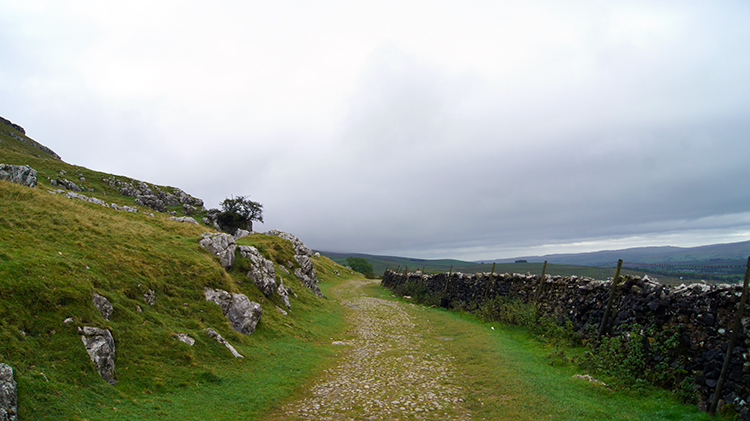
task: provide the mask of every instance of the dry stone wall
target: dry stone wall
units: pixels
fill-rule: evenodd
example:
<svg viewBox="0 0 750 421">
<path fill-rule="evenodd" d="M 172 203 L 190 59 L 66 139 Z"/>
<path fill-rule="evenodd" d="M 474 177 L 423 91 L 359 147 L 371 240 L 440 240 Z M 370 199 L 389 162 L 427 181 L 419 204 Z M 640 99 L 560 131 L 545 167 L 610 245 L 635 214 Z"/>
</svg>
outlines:
<svg viewBox="0 0 750 421">
<path fill-rule="evenodd" d="M 671 366 L 694 375 L 701 402 L 710 402 L 722 367 L 731 333 L 731 327 L 740 302 L 741 286 L 724 284 L 718 285 L 693 284 L 675 287 L 661 284 L 646 277 L 626 277 L 616 288 L 617 296 L 609 325 L 609 335 L 626 335 L 634 325 L 676 328 L 679 333 L 680 342 L 670 362 Z M 612 282 L 578 277 L 546 277 L 540 286 L 540 276 L 527 274 L 464 274 L 460 273 L 427 275 L 417 272 L 406 274 L 386 270 L 381 285 L 395 291 L 409 282 L 417 284 L 438 299 L 442 307 L 476 309 L 481 304 L 496 297 L 514 297 L 526 303 L 536 303 L 541 312 L 562 322 L 570 321 L 574 329 L 584 337 L 595 335 L 603 317 Z M 748 354 L 750 319 L 746 307 L 736 347 L 733 352 L 728 378 L 723 389 L 722 398 L 726 403 L 736 405 L 745 419 L 749 415 L 748 404 L 750 400 L 750 361 Z"/>
</svg>

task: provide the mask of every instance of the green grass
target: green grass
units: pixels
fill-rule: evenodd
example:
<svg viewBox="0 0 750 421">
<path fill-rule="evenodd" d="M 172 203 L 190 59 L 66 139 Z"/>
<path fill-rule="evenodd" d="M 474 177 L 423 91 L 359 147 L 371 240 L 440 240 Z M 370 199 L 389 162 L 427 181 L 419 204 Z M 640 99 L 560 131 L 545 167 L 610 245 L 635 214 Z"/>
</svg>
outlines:
<svg viewBox="0 0 750 421">
<path fill-rule="evenodd" d="M 33 189 L 0 181 L 0 361 L 13 366 L 19 387 L 19 408 L 21 419 L 138 419 L 139 413 L 150 419 L 236 419 L 236 412 L 219 410 L 241 401 L 241 411 L 249 417 L 263 413 L 326 365 L 335 355 L 328 340 L 343 331 L 342 308 L 330 299 L 316 297 L 292 275 L 276 267 L 277 273 L 298 297 L 291 297 L 292 309 L 286 317 L 274 308 L 283 306 L 278 297 L 266 298 L 240 269 L 224 272 L 216 258 L 197 245 L 204 227 L 166 220 L 168 215 L 121 212 L 47 193 L 44 188 Z M 203 290 L 205 286 L 243 293 L 263 306 L 264 313 L 254 335 L 247 336 L 232 331 L 217 305 L 204 301 Z M 117 386 L 110 386 L 101 379 L 89 359 L 76 329 L 81 325 L 110 329 L 115 339 Z M 239 243 L 254 245 L 276 263 L 295 262 L 291 243 L 278 237 L 255 235 L 241 239 Z M 313 258 L 323 289 L 341 279 L 332 273 L 336 269 L 345 277 L 350 273 L 326 258 Z M 104 320 L 92 304 L 92 292 L 106 296 L 115 307 L 111 320 Z M 202 332 L 207 326 L 216 329 L 246 358 L 234 359 L 227 349 Z M 174 339 L 174 333 L 187 333 L 197 341 L 193 348 Z M 156 304 L 146 305 L 142 295 L 150 289 L 156 291 Z M 62 322 L 69 316 L 74 320 L 69 326 Z M 190 405 L 197 401 L 208 405 Z"/>
<path fill-rule="evenodd" d="M 455 356 L 463 386 L 470 392 L 466 405 L 472 411 L 474 419 L 557 420 L 703 420 L 713 419 L 693 406 L 680 404 L 669 392 L 648 388 L 637 393 L 613 390 L 571 377 L 584 372 L 565 358 L 557 357 L 561 350 L 568 355 L 582 354 L 583 348 L 561 348 L 540 342 L 522 328 L 498 323 L 486 323 L 467 313 L 450 312 L 442 309 L 419 307 L 414 308 L 419 316 L 428 319 L 435 332 L 435 337 L 424 339 L 438 341 L 449 352 Z M 381 287 L 373 285 L 367 291 L 374 296 L 391 299 L 390 292 Z"/>
</svg>

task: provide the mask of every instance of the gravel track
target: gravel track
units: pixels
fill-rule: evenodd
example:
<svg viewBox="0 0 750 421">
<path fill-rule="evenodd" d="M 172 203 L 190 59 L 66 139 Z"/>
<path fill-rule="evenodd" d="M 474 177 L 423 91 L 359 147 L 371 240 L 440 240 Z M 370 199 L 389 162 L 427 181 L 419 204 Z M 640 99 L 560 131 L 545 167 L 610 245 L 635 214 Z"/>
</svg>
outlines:
<svg viewBox="0 0 750 421">
<path fill-rule="evenodd" d="M 314 383 L 304 399 L 286 405 L 282 410 L 284 419 L 314 420 L 468 420 L 472 418 L 463 405 L 464 392 L 457 378 L 452 356 L 439 343 L 452 338 L 436 338 L 423 314 L 413 305 L 364 296 L 355 292 L 369 281 L 349 281 L 336 290 L 355 297 L 342 301 L 351 309 L 349 316 L 355 335 L 353 339 L 336 343 L 349 348 L 336 367 L 329 369 Z"/>
</svg>

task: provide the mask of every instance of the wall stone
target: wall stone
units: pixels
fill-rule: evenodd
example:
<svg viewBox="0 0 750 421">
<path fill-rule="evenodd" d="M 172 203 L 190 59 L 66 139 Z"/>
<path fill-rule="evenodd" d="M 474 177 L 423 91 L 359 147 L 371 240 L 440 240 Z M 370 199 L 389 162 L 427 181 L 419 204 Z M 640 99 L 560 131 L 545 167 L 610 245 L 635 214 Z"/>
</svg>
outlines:
<svg viewBox="0 0 750 421">
<path fill-rule="evenodd" d="M 659 328 L 672 327 L 678 330 L 681 344 L 669 363 L 695 375 L 697 388 L 703 402 L 710 402 L 720 373 L 731 333 L 731 327 L 741 299 L 741 286 L 724 284 L 716 285 L 694 284 L 675 287 L 661 284 L 646 277 L 624 277 L 619 285 L 609 326 L 609 335 L 626 334 L 634 324 Z M 542 313 L 555 318 L 561 322 L 570 321 L 576 331 L 584 337 L 595 335 L 603 317 L 612 282 L 580 277 L 545 276 L 538 301 L 536 296 L 540 283 L 540 276 L 527 274 L 496 274 L 491 278 L 488 273 L 472 274 L 459 273 L 427 275 L 417 272 L 406 274 L 386 270 L 381 283 L 392 291 L 408 282 L 414 282 L 425 287 L 428 292 L 438 297 L 442 307 L 475 309 L 484 302 L 499 297 L 515 297 L 526 303 L 535 303 Z M 750 413 L 750 360 L 748 356 L 750 321 L 746 307 L 742 330 L 738 335 L 737 345 L 733 352 L 728 379 L 721 394 L 725 403 L 736 405 L 744 420 Z"/>
</svg>

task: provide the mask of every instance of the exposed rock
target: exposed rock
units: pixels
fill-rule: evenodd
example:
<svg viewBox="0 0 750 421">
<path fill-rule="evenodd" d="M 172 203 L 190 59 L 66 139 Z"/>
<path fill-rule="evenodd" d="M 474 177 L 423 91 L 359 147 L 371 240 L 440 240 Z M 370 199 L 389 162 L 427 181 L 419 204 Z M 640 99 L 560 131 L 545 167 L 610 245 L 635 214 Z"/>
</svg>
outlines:
<svg viewBox="0 0 750 421">
<path fill-rule="evenodd" d="M 21 166 L 5 164 L 0 164 L 0 179 L 34 188 L 37 184 L 37 171 L 27 165 L 25 166 Z"/>
<path fill-rule="evenodd" d="M 189 345 L 189 346 L 193 346 L 195 342 L 195 340 L 186 334 L 184 333 L 178 333 L 174 335 L 178 340 Z"/>
<path fill-rule="evenodd" d="M 63 320 L 63 324 L 68 325 L 72 324 L 74 320 L 73 319 L 72 317 L 67 317 L 67 318 Z"/>
<path fill-rule="evenodd" d="M 203 219 L 205 224 L 210 226 L 218 231 L 223 231 L 220 225 L 218 219 L 218 215 L 222 212 L 217 209 L 213 208 L 208 210 L 205 218 Z"/>
<path fill-rule="evenodd" d="M 265 235 L 272 235 L 281 237 L 292 242 L 295 250 L 295 257 L 301 268 L 296 268 L 294 272 L 298 279 L 317 296 L 321 297 L 323 296 L 318 285 L 318 279 L 312 262 L 310 258 L 313 254 L 312 250 L 305 246 L 300 239 L 291 234 L 276 230 L 270 230 Z M 294 266 L 292 264 L 290 268 Z"/>
<path fill-rule="evenodd" d="M 223 314 L 227 314 L 232 299 L 232 295 L 228 292 L 220 289 L 204 288 L 204 295 L 206 300 L 214 303 L 220 306 Z"/>
<path fill-rule="evenodd" d="M 49 148 L 43 145 L 28 137 L 23 127 L 8 120 L 0 117 L 0 123 L 2 123 L 13 128 L 23 135 L 20 136 L 11 131 L 6 132 L 14 139 L 30 145 L 40 150 L 53 156 L 53 158 L 60 160 L 62 158 Z"/>
<path fill-rule="evenodd" d="M 248 297 L 243 294 L 229 293 L 221 289 L 214 290 L 210 288 L 204 288 L 204 294 L 207 301 L 213 302 L 221 307 L 223 313 L 228 319 L 231 327 L 236 331 L 245 334 L 252 334 L 259 321 L 262 314 L 262 310 L 260 304 L 250 301 Z"/>
<path fill-rule="evenodd" d="M 109 178 L 104 178 L 103 181 L 107 182 L 111 187 L 118 188 L 121 194 L 127 196 L 136 198 L 135 203 L 139 205 L 147 207 L 160 212 L 167 212 L 167 206 L 178 206 L 183 205 L 184 213 L 190 214 L 199 209 L 203 209 L 203 201 L 186 194 L 186 193 L 178 188 L 172 188 L 172 193 L 163 190 L 157 186 L 150 186 L 146 183 L 140 182 L 131 183 L 117 180 L 113 177 Z"/>
<path fill-rule="evenodd" d="M 292 293 L 290 288 L 285 287 L 283 283 L 283 279 L 279 278 L 279 284 L 277 289 L 277 293 L 281 298 L 283 302 L 288 309 L 291 309 L 291 305 L 289 299 L 289 294 Z"/>
<path fill-rule="evenodd" d="M 198 209 L 203 209 L 204 204 L 203 200 L 191 196 L 186 193 L 178 188 L 173 188 L 173 193 L 177 198 L 178 201 L 184 205 L 188 205 L 194 207 Z"/>
<path fill-rule="evenodd" d="M 126 206 L 120 206 L 114 203 L 113 203 L 109 206 L 113 209 L 120 211 L 125 211 L 129 212 L 136 213 L 138 212 L 137 208 L 125 205 Z"/>
<path fill-rule="evenodd" d="M 50 181 L 50 185 L 54 187 L 64 187 L 65 189 L 77 192 L 81 192 L 82 191 L 81 187 L 80 187 L 71 181 L 70 181 L 66 179 L 51 179 Z"/>
<path fill-rule="evenodd" d="M 251 235 L 253 233 L 250 231 L 241 229 L 237 229 L 237 230 L 234 234 L 235 239 L 238 239 L 247 236 Z"/>
<path fill-rule="evenodd" d="M 183 213 L 187 215 L 191 215 L 197 211 L 199 209 L 189 204 L 184 204 L 182 205 L 183 209 Z"/>
<path fill-rule="evenodd" d="M 167 209 L 163 201 L 160 200 L 157 196 L 153 195 L 143 194 L 139 194 L 134 201 L 135 204 L 150 208 L 156 211 L 161 212 L 166 212 Z"/>
<path fill-rule="evenodd" d="M 203 239 L 198 243 L 203 247 L 210 252 L 220 258 L 220 263 L 223 268 L 228 269 L 233 266 L 235 257 L 235 251 L 237 247 L 234 237 L 228 234 L 222 233 L 202 233 Z"/>
<path fill-rule="evenodd" d="M 95 306 L 105 320 L 109 320 L 110 317 L 113 312 L 113 308 L 112 304 L 108 301 L 106 297 L 100 295 L 94 292 L 93 295 L 93 302 Z"/>
<path fill-rule="evenodd" d="M 269 230 L 266 234 L 280 237 L 290 241 L 293 245 L 295 250 L 295 255 L 305 255 L 309 257 L 313 256 L 312 250 L 305 246 L 301 240 L 295 236 L 291 234 L 277 230 Z"/>
<path fill-rule="evenodd" d="M 7 125 L 17 130 L 23 134 L 25 135 L 26 133 L 24 128 L 17 124 L 13 123 L 9 120 L 6 119 L 2 117 L 0 117 L 0 123 Z"/>
<path fill-rule="evenodd" d="M 277 287 L 275 280 L 275 271 L 273 262 L 264 258 L 255 247 L 243 245 L 239 246 L 240 255 L 251 260 L 251 267 L 247 275 L 261 291 L 266 297 L 270 296 L 276 291 Z"/>
<path fill-rule="evenodd" d="M 276 307 L 277 311 L 281 313 L 281 314 L 285 316 L 288 315 L 287 311 L 284 310 L 277 306 Z"/>
<path fill-rule="evenodd" d="M 322 297 L 322 293 L 318 285 L 318 279 L 312 262 L 308 256 L 304 255 L 295 255 L 295 258 L 301 266 L 300 268 L 295 268 L 294 272 L 296 277 L 317 296 Z"/>
<path fill-rule="evenodd" d="M 114 359 L 115 349 L 114 340 L 109 330 L 86 326 L 82 328 L 78 327 L 78 333 L 82 335 L 81 338 L 87 352 L 102 378 L 108 383 L 113 385 L 117 383 L 115 376 L 115 366 Z"/>
<path fill-rule="evenodd" d="M 606 387 L 608 387 L 608 385 L 602 381 L 598 380 L 587 374 L 585 375 L 576 374 L 571 377 L 587 381 L 591 383 Z"/>
<path fill-rule="evenodd" d="M 153 305 L 155 304 L 156 296 L 155 291 L 151 289 L 148 289 L 146 293 L 143 294 L 144 301 L 149 305 Z"/>
<path fill-rule="evenodd" d="M 215 339 L 229 349 L 232 354 L 235 358 L 245 358 L 240 354 L 239 354 L 233 346 L 228 342 L 217 332 L 211 328 L 207 328 L 203 330 L 211 337 Z"/>
<path fill-rule="evenodd" d="M 105 202 L 100 199 L 86 196 L 82 194 L 69 191 L 67 191 L 60 189 L 52 191 L 48 191 L 53 194 L 61 194 L 69 198 L 83 201 L 91 203 L 97 204 L 104 207 L 109 207 Z"/>
<path fill-rule="evenodd" d="M 199 225 L 197 221 L 193 218 L 188 216 L 184 216 L 182 217 L 173 217 L 167 218 L 170 220 L 180 222 L 189 223 L 197 225 Z"/>
<path fill-rule="evenodd" d="M 13 376 L 13 368 L 3 363 L 0 363 L 0 421 L 18 421 L 18 413 L 17 384 Z"/>
</svg>

